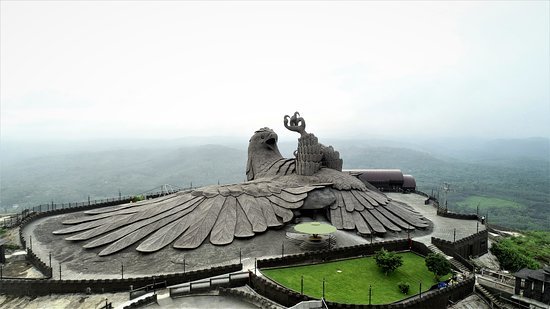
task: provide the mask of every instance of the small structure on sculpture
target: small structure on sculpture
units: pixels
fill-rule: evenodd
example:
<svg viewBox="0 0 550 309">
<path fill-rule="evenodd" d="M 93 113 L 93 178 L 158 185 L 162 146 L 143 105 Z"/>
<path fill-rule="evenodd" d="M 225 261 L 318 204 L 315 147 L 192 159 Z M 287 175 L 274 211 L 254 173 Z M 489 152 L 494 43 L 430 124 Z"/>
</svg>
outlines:
<svg viewBox="0 0 550 309">
<path fill-rule="evenodd" d="M 342 160 L 336 150 L 318 143 L 317 137 L 305 131 L 305 121 L 297 112 L 292 116 L 284 116 L 284 127 L 300 134 L 295 158 L 284 159 L 280 153 L 277 144 L 277 134 L 269 128 L 263 128 L 255 132 L 249 142 L 246 176 L 249 181 L 237 184 L 209 186 L 190 191 L 179 192 L 155 199 L 86 211 L 86 216 L 62 222 L 72 226 L 52 232 L 56 234 L 75 234 L 64 239 L 75 241 L 85 241 L 84 248 L 106 247 L 98 254 L 102 256 L 112 254 L 139 242 L 137 250 L 141 252 L 154 252 L 170 244 L 179 249 L 193 249 L 201 245 L 208 236 L 213 245 L 227 245 L 237 238 L 251 237 L 272 227 L 279 227 L 293 219 L 297 209 L 326 209 L 328 219 L 337 229 L 354 230 L 364 235 L 381 234 L 415 228 L 425 228 L 429 225 L 422 216 L 405 205 L 395 203 L 368 184 L 349 174 L 342 172 Z"/>
</svg>

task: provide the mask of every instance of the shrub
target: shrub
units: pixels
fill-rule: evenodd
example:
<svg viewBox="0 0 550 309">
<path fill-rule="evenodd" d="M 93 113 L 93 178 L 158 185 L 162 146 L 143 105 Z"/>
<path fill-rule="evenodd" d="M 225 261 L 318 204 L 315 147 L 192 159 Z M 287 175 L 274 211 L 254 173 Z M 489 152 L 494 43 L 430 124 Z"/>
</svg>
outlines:
<svg viewBox="0 0 550 309">
<path fill-rule="evenodd" d="M 408 294 L 410 287 L 409 283 L 407 282 L 399 282 L 398 285 L 399 290 L 404 294 Z"/>
<path fill-rule="evenodd" d="M 143 195 L 137 195 L 132 198 L 132 202 L 136 202 L 140 201 L 145 200 L 145 196 Z"/>
<path fill-rule="evenodd" d="M 387 276 L 391 272 L 395 271 L 398 268 L 403 264 L 402 257 L 397 255 L 393 252 L 389 252 L 383 248 L 381 250 L 376 252 L 374 257 L 377 265 Z"/>
<path fill-rule="evenodd" d="M 490 250 L 497 258 L 499 262 L 502 269 L 513 271 L 513 272 L 518 271 L 523 268 L 537 269 L 541 267 L 538 262 L 531 257 L 525 255 L 521 253 L 519 249 L 513 244 L 511 240 L 505 239 L 500 241 L 493 244 Z"/>
</svg>

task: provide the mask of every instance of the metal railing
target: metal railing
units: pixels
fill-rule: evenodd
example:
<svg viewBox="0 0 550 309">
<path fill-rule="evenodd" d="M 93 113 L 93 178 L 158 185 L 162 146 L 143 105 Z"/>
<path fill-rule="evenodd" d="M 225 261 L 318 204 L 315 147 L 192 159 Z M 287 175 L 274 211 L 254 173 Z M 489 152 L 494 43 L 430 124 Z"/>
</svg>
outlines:
<svg viewBox="0 0 550 309">
<path fill-rule="evenodd" d="M 180 188 L 173 186 L 168 187 L 165 185 L 160 187 L 161 191 L 152 192 L 148 190 L 146 194 L 128 195 L 124 196 L 120 195 L 117 197 L 91 200 L 89 196 L 87 201 L 78 202 L 58 203 L 53 202 L 46 204 L 41 204 L 24 209 L 19 213 L 5 217 L 0 220 L 0 228 L 11 228 L 19 225 L 24 219 L 33 214 L 47 212 L 56 210 L 89 206 L 98 206 L 102 204 L 115 202 L 117 201 L 126 202 L 133 199 L 137 196 L 143 195 L 146 198 L 150 198 L 162 196 L 174 193 L 179 191 L 192 189 L 191 187 L 187 188 Z"/>
</svg>

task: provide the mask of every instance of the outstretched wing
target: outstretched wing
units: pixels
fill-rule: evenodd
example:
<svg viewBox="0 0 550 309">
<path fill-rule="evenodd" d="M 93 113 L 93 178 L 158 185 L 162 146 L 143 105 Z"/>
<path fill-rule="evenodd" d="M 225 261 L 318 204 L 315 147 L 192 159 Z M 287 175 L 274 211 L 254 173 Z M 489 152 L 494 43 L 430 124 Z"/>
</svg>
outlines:
<svg viewBox="0 0 550 309">
<path fill-rule="evenodd" d="M 76 241 L 87 241 L 84 248 L 93 248 L 107 245 L 98 255 L 104 256 L 117 252 L 139 242 L 137 250 L 143 252 L 155 252 L 172 243 L 174 248 L 191 249 L 200 246 L 209 235 L 211 244 L 222 245 L 231 243 L 235 237 L 250 237 L 265 231 L 270 227 L 280 226 L 293 218 L 292 210 L 301 207 L 309 192 L 322 186 L 309 185 L 303 186 L 290 186 L 286 183 L 274 181 L 251 181 L 240 184 L 213 186 L 206 187 L 190 192 L 179 192 L 159 198 L 87 211 L 86 216 L 62 222 L 72 226 L 52 232 L 56 234 L 75 234 L 64 239 Z"/>
<path fill-rule="evenodd" d="M 330 208 L 330 219 L 332 224 L 339 229 L 352 230 L 356 229 L 359 233 L 364 235 L 377 234 L 383 234 L 388 231 L 397 232 L 404 230 L 410 230 L 416 228 L 424 228 L 428 227 L 428 223 L 423 216 L 415 211 L 409 205 L 394 202 L 381 193 L 367 188 L 366 190 L 359 190 L 355 189 L 345 190 L 333 190 L 337 200 Z"/>
</svg>

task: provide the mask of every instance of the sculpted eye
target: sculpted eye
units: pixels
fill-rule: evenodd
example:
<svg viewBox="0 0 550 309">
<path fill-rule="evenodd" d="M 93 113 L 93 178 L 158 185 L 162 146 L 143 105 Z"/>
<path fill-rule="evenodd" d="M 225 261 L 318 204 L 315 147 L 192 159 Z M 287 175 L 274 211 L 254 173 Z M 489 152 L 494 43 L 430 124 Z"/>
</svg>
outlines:
<svg viewBox="0 0 550 309">
<path fill-rule="evenodd" d="M 263 135 L 262 134 L 261 139 L 265 139 L 265 136 Z"/>
</svg>

